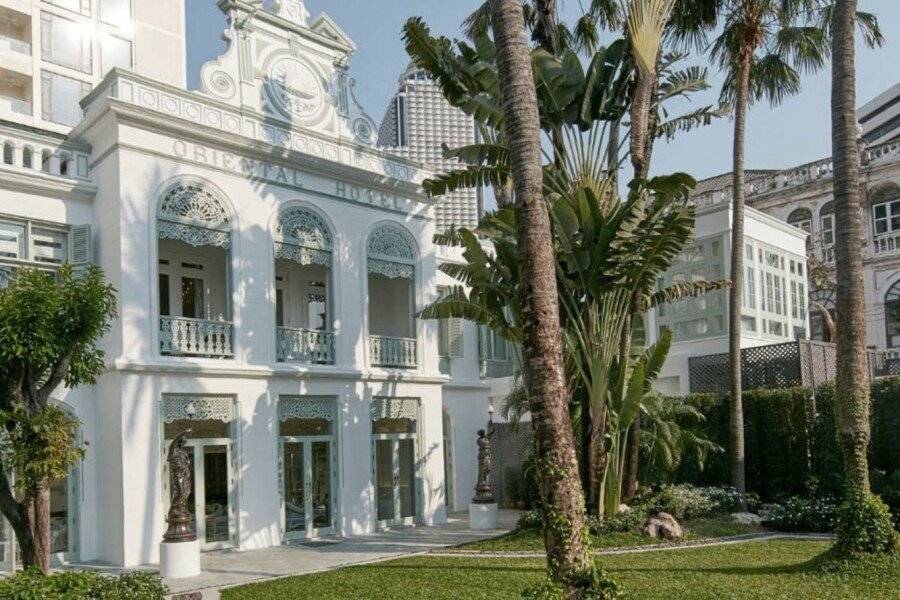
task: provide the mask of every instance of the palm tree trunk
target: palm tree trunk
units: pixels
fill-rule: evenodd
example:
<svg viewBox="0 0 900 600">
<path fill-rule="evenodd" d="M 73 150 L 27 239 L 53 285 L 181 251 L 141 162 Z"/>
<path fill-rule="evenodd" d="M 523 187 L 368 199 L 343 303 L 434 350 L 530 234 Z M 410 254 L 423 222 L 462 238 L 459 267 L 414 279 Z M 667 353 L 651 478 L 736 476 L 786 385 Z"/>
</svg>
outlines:
<svg viewBox="0 0 900 600">
<path fill-rule="evenodd" d="M 733 149 L 733 197 L 730 275 L 732 285 L 729 291 L 729 359 L 731 394 L 730 427 L 731 475 L 732 485 L 740 495 L 743 509 L 745 502 L 744 497 L 746 493 L 744 423 L 742 399 L 741 358 L 742 297 L 744 268 L 744 159 L 745 133 L 752 49 L 746 48 L 740 54 L 738 60 L 738 77 L 735 110 Z"/>
<path fill-rule="evenodd" d="M 511 149 L 510 162 L 516 200 L 517 250 L 521 271 L 520 299 L 522 308 L 523 368 L 526 388 L 528 392 L 545 523 L 544 535 L 549 575 L 553 580 L 568 586 L 591 569 L 585 532 L 585 513 L 572 429 L 568 409 L 568 394 L 564 373 L 554 254 L 552 249 L 550 219 L 543 195 L 539 112 L 529 49 L 526 41 L 522 5 L 519 0 L 490 0 L 505 131 Z M 574 597 L 575 589 L 569 588 L 566 595 Z"/>
<path fill-rule="evenodd" d="M 652 102 L 653 83 L 654 77 L 638 69 L 634 93 L 630 109 L 631 122 L 630 137 L 630 156 L 636 178 L 646 178 L 649 168 L 649 163 L 647 155 L 648 141 L 649 114 Z"/>
<path fill-rule="evenodd" d="M 836 409 L 838 420 L 838 438 L 843 449 L 845 469 L 850 486 L 863 495 L 870 492 L 867 456 L 870 432 L 869 425 L 869 386 L 866 349 L 866 330 L 862 247 L 864 242 L 860 200 L 860 160 L 857 135 L 855 84 L 854 24 L 857 0 L 837 0 L 834 7 L 832 46 L 832 147 L 834 172 L 836 293 L 837 312 L 840 316 L 837 329 Z"/>
</svg>

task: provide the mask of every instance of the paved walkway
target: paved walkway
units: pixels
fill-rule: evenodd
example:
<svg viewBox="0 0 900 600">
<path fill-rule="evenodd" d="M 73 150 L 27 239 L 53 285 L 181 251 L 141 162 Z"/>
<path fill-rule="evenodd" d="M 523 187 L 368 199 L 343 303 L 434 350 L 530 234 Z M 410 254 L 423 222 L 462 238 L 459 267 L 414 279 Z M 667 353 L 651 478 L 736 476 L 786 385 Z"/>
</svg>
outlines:
<svg viewBox="0 0 900 600">
<path fill-rule="evenodd" d="M 202 600 L 219 600 L 219 589 L 265 580 L 330 570 L 346 566 L 370 563 L 423 553 L 464 543 L 495 537 L 515 527 L 518 512 L 501 510 L 499 517 L 501 529 L 487 532 L 468 529 L 468 513 L 451 514 L 446 525 L 427 527 L 413 527 L 363 536 L 330 540 L 241 552 L 233 551 L 208 552 L 202 555 L 202 574 L 197 577 L 166 582 L 175 596 L 189 592 L 202 592 Z"/>
</svg>

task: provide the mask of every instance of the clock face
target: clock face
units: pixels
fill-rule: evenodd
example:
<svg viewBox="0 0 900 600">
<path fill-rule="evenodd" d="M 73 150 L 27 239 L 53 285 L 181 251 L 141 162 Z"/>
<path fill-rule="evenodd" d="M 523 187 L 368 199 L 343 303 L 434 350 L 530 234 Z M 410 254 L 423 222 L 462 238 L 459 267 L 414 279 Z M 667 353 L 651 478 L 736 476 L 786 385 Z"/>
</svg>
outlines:
<svg viewBox="0 0 900 600">
<path fill-rule="evenodd" d="M 311 68 L 301 61 L 288 57 L 277 60 L 270 69 L 268 91 L 271 100 L 285 115 L 303 118 L 310 118 L 316 115 L 322 108 L 324 104 L 324 95 L 320 81 Z"/>
</svg>

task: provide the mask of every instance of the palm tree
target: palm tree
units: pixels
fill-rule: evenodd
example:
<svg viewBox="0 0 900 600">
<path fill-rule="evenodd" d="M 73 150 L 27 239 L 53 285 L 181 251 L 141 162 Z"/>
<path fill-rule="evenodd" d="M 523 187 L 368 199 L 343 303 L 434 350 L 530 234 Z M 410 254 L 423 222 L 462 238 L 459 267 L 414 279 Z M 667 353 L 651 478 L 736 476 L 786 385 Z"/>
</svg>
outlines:
<svg viewBox="0 0 900 600">
<path fill-rule="evenodd" d="M 733 160 L 732 192 L 733 196 L 730 274 L 732 285 L 729 295 L 729 355 L 731 387 L 730 435 L 731 473 L 732 484 L 743 497 L 746 491 L 745 470 L 744 427 L 741 376 L 741 335 L 744 262 L 744 156 L 747 110 L 752 102 L 765 100 L 774 105 L 799 92 L 801 73 L 814 71 L 822 67 L 828 54 L 827 40 L 823 28 L 811 26 L 819 0 L 697 0 L 706 10 L 715 9 L 721 20 L 721 32 L 710 45 L 711 59 L 727 74 L 719 100 L 732 106 L 734 111 Z M 708 29 L 694 32 L 694 40 L 702 45 Z"/>
<path fill-rule="evenodd" d="M 524 37 L 522 3 L 518 0 L 492 0 L 491 9 L 504 131 L 510 147 L 510 172 L 513 183 L 516 209 L 517 251 L 523 281 L 519 293 L 522 308 L 523 368 L 531 413 L 536 459 L 539 465 L 541 495 L 546 524 L 544 534 L 548 568 L 552 580 L 567 587 L 567 596 L 574 596 L 574 584 L 592 570 L 588 540 L 585 533 L 585 512 L 573 436 L 568 413 L 568 392 L 564 372 L 554 252 L 552 247 L 550 219 L 544 199 L 540 117 L 530 51 Z"/>
</svg>

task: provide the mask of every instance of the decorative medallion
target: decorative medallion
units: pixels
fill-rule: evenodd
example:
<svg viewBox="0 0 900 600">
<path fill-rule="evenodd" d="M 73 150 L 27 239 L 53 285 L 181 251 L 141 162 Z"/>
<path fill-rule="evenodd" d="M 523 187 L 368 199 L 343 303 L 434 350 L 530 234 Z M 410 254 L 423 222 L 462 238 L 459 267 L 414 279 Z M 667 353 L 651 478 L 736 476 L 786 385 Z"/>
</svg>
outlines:
<svg viewBox="0 0 900 600">
<path fill-rule="evenodd" d="M 269 80 L 266 87 L 270 101 L 285 115 L 289 117 L 298 117 L 302 119 L 310 119 L 318 115 L 325 103 L 324 92 L 320 79 L 310 66 L 294 57 L 284 57 L 275 61 L 272 65 L 269 72 Z"/>
<path fill-rule="evenodd" d="M 358 141 L 366 143 L 371 142 L 374 129 L 371 123 L 366 118 L 357 118 L 353 124 L 354 135 Z"/>
</svg>

